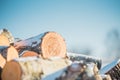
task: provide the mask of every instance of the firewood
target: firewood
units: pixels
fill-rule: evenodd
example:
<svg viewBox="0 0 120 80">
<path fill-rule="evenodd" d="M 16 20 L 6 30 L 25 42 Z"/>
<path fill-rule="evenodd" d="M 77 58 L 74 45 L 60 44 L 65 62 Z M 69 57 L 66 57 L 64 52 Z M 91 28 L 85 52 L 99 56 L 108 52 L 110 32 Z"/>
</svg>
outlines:
<svg viewBox="0 0 120 80">
<path fill-rule="evenodd" d="M 69 61 L 68 59 L 61 59 L 51 60 L 47 60 L 41 59 L 37 57 L 21 57 L 19 58 L 18 58 L 14 60 L 7 62 L 3 69 L 1 76 L 2 80 L 41 80 L 41 78 L 43 79 L 44 77 L 56 72 L 57 71 L 58 71 L 68 66 L 69 64 L 70 66 Z"/>
<path fill-rule="evenodd" d="M 0 80 L 3 80 L 1 78 L 2 68 L 0 66 Z"/>
<path fill-rule="evenodd" d="M 8 39 L 8 38 L 3 35 L 0 35 L 0 46 L 9 46 L 10 44 L 9 40 Z"/>
<path fill-rule="evenodd" d="M 9 61 L 15 58 L 18 58 L 19 57 L 18 54 L 17 50 L 12 46 L 10 46 L 6 47 L 0 48 L 0 52 L 2 56 L 7 60 L 5 61 Z"/>
<path fill-rule="evenodd" d="M 6 63 L 6 61 L 0 53 L 0 67 L 3 68 Z"/>
<path fill-rule="evenodd" d="M 67 53 L 66 49 L 66 45 L 64 39 L 63 40 L 62 36 L 55 32 L 46 32 L 44 33 L 34 37 L 28 38 L 30 39 L 23 40 L 19 42 L 17 42 L 15 43 L 15 47 L 19 53 L 21 53 L 25 50 L 28 50 L 37 52 L 37 53 L 41 54 L 42 57 L 47 59 L 48 58 L 57 56 L 62 57 L 66 57 L 66 51 Z"/>
<path fill-rule="evenodd" d="M 100 71 L 100 73 L 104 74 L 109 75 L 108 77 L 108 79 L 110 75 L 111 79 L 112 80 L 120 80 L 120 59 L 116 59 L 118 60 L 115 60 L 102 68 Z"/>
<path fill-rule="evenodd" d="M 87 62 L 87 63 L 92 62 L 96 64 L 98 69 L 100 69 L 102 64 L 102 60 L 99 58 L 98 58 L 91 56 L 81 54 L 75 53 L 69 53 L 71 52 L 67 53 L 67 55 L 70 59 L 70 60 L 74 61 L 78 61 Z"/>
<path fill-rule="evenodd" d="M 0 80 L 1 80 L 1 73 L 3 68 L 6 63 L 6 61 L 0 53 Z"/>
<path fill-rule="evenodd" d="M 68 66 L 66 70 L 65 69 L 64 73 L 60 74 L 62 75 L 55 79 L 58 80 L 111 80 L 110 76 L 108 75 L 103 75 L 99 74 L 99 71 L 96 64 L 90 63 L 85 63 L 87 62 L 84 63 L 78 62 L 74 62 L 69 66 Z"/>
<path fill-rule="evenodd" d="M 39 56 L 38 53 L 31 51 L 25 51 L 21 53 L 20 57 L 26 57 L 35 56 Z"/>
<path fill-rule="evenodd" d="M 97 80 L 103 80 L 100 74 L 99 75 L 99 71 L 96 64 L 93 69 L 94 75 L 96 79 Z"/>
<path fill-rule="evenodd" d="M 0 35 L 4 36 L 5 37 L 6 37 L 9 42 L 10 45 L 13 45 L 14 43 L 14 38 L 11 33 L 11 32 L 6 29 L 2 29 L 0 32 Z M 9 43 L 4 41 L 4 40 L 0 40 L 3 41 L 7 44 Z M 3 37 L 3 39 L 4 39 L 4 38 Z"/>
<path fill-rule="evenodd" d="M 17 50 L 12 46 L 11 45 L 8 49 L 7 54 L 7 61 L 9 61 L 19 57 L 18 54 Z"/>
<path fill-rule="evenodd" d="M 96 80 L 93 73 L 93 65 L 92 67 L 90 63 L 89 66 L 87 63 L 75 62 L 73 62 L 64 72 L 61 76 L 56 79 L 57 80 Z"/>
</svg>

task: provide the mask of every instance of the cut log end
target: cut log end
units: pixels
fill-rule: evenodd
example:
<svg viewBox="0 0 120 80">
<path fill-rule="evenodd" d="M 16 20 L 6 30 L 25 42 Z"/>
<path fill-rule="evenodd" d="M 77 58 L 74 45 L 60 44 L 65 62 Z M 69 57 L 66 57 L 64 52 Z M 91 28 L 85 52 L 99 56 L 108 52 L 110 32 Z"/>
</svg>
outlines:
<svg viewBox="0 0 120 80">
<path fill-rule="evenodd" d="M 8 49 L 7 56 L 7 61 L 9 61 L 19 57 L 18 54 L 17 50 L 12 46 L 11 45 Z"/>
<path fill-rule="evenodd" d="M 54 32 L 47 32 L 43 38 L 42 39 L 41 46 L 40 44 L 41 50 L 41 54 L 43 58 L 48 58 L 56 56 L 62 57 L 66 57 L 66 45 L 64 39 L 61 37 L 62 36 Z"/>
<path fill-rule="evenodd" d="M 36 52 L 41 54 L 39 55 L 43 56 L 41 57 L 47 59 L 53 57 L 58 57 L 65 58 L 66 56 L 66 51 L 67 53 L 66 49 L 66 45 L 64 39 L 63 40 L 62 36 L 55 32 L 46 32 L 44 33 L 34 37 L 32 37 L 28 39 L 18 42 L 15 43 L 15 47 L 19 53 L 21 53 L 25 50 L 35 51 Z"/>
<path fill-rule="evenodd" d="M 22 57 L 26 57 L 35 56 L 39 56 L 36 52 L 30 51 L 27 51 L 23 52 L 24 53 L 20 56 Z"/>
<path fill-rule="evenodd" d="M 9 46 L 10 44 L 9 40 L 8 39 L 8 38 L 3 35 L 0 35 L 0 46 Z"/>
<path fill-rule="evenodd" d="M 9 61 L 11 62 L 7 62 L 7 63 L 3 69 L 1 76 L 2 80 L 21 80 L 21 73 L 22 75 L 21 69 L 19 63 L 18 63 L 14 61 Z"/>
<path fill-rule="evenodd" d="M 0 53 L 0 67 L 3 68 L 6 63 L 6 61 Z"/>
</svg>

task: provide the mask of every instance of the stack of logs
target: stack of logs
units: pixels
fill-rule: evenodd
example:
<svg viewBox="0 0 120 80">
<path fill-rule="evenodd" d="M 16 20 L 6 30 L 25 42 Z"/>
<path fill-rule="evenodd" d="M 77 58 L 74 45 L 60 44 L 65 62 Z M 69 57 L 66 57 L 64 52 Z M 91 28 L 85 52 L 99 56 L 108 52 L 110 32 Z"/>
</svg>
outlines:
<svg viewBox="0 0 120 80">
<path fill-rule="evenodd" d="M 3 29 L 0 34 L 0 70 L 1 80 L 48 80 L 44 77 L 47 76 L 62 69 L 64 69 L 62 74 L 58 76 L 53 80 L 111 80 L 110 76 L 109 75 L 105 76 L 104 77 L 99 74 L 98 65 L 91 62 L 87 63 L 83 61 L 84 62 L 76 61 L 72 61 L 67 54 L 66 46 L 65 41 L 62 37 L 62 36 L 55 32 L 46 32 L 34 37 L 33 37 L 23 40 L 15 42 L 14 39 L 14 38 L 11 34 L 7 29 Z"/>
<path fill-rule="evenodd" d="M 101 74 L 109 74 L 111 76 L 112 80 L 120 80 L 120 59 L 115 59 L 115 60 L 103 67 L 100 71 Z"/>
</svg>

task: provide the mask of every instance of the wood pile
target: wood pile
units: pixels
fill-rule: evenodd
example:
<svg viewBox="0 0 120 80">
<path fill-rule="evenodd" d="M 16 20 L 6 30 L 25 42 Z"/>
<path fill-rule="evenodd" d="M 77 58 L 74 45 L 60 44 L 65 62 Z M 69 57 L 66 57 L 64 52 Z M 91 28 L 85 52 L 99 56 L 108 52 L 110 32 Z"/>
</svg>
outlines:
<svg viewBox="0 0 120 80">
<path fill-rule="evenodd" d="M 20 55 L 24 50 L 28 50 L 36 52 L 42 56 L 42 58 L 46 59 L 48 58 L 57 56 L 65 58 L 67 56 L 66 53 L 67 52 L 66 49 L 66 45 L 64 39 L 61 37 L 62 36 L 55 32 L 46 32 L 44 33 L 43 33 L 37 36 L 33 37 L 30 38 L 22 41 L 18 42 L 15 43 L 15 47 L 19 53 Z"/>
<path fill-rule="evenodd" d="M 41 80 L 43 75 L 44 76 L 45 76 L 49 74 L 52 74 L 52 72 L 56 72 L 56 71 L 68 66 L 69 64 L 68 60 L 69 61 L 70 60 L 65 59 L 51 60 L 39 59 L 41 58 L 35 57 L 28 57 L 24 58 L 26 57 L 20 57 L 22 58 L 15 59 L 13 60 L 8 62 L 3 69 L 1 77 L 2 77 L 2 80 Z"/>
<path fill-rule="evenodd" d="M 66 44 L 65 41 L 62 36 L 55 32 L 46 32 L 41 34 L 37 36 L 32 37 L 24 40 L 20 40 L 16 42 L 15 43 L 14 38 L 12 35 L 7 29 L 3 29 L 0 34 L 0 70 L 1 80 L 111 80 L 109 74 L 100 75 L 99 71 L 101 67 L 101 60 L 93 57 L 88 57 L 81 55 L 77 55 L 67 54 Z"/>
<path fill-rule="evenodd" d="M 101 71 L 102 74 L 109 74 L 111 76 L 112 80 L 120 80 L 120 60 L 118 59 L 119 60 L 115 60 L 102 68 Z"/>
</svg>

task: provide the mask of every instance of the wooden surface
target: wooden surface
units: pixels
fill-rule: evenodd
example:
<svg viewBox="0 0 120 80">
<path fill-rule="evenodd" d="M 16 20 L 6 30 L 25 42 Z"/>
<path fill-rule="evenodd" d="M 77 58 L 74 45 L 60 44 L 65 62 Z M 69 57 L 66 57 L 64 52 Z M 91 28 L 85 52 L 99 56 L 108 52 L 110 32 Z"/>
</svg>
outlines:
<svg viewBox="0 0 120 80">
<path fill-rule="evenodd" d="M 29 57 L 32 56 L 30 57 L 35 56 L 39 56 L 38 53 L 31 51 L 26 51 L 22 52 L 23 53 L 19 56 L 22 57 Z"/>
<path fill-rule="evenodd" d="M 41 59 L 37 57 L 23 57 L 19 58 L 15 60 L 7 62 L 4 68 L 3 69 L 2 73 L 1 77 L 2 75 L 2 80 L 34 80 L 38 79 L 36 80 L 41 80 L 41 78 L 43 78 L 52 74 L 70 65 L 69 60 L 67 59 L 63 59 L 47 60 Z"/>
<path fill-rule="evenodd" d="M 10 44 L 9 40 L 8 39 L 8 38 L 3 35 L 0 35 L 0 46 L 9 46 Z"/>
<path fill-rule="evenodd" d="M 37 36 L 32 37 L 22 41 L 18 42 L 15 43 L 15 47 L 20 54 L 25 50 L 28 50 L 36 52 L 40 54 L 41 54 L 42 57 L 46 59 L 53 57 L 54 57 L 58 56 L 62 58 L 64 57 L 65 59 L 66 55 L 66 51 L 67 53 L 66 49 L 66 45 L 64 40 L 62 36 L 55 32 L 46 32 Z"/>
</svg>

